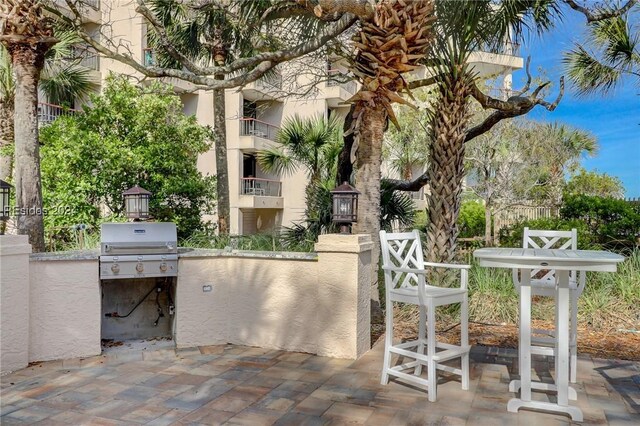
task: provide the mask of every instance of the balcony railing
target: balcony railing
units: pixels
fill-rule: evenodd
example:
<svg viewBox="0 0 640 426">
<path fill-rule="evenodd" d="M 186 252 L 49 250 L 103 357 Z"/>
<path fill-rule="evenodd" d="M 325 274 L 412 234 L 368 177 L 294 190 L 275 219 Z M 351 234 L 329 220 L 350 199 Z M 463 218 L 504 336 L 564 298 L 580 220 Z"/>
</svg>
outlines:
<svg viewBox="0 0 640 426">
<path fill-rule="evenodd" d="M 281 197 L 281 189 L 282 183 L 279 181 L 256 178 L 241 178 L 241 194 L 244 195 L 267 196 L 272 197 Z"/>
<path fill-rule="evenodd" d="M 240 121 L 240 136 L 255 136 L 274 141 L 276 140 L 276 137 L 279 130 L 279 127 L 269 124 L 253 118 L 241 118 Z"/>
<path fill-rule="evenodd" d="M 88 46 L 71 46 L 71 57 L 68 59 L 75 60 L 73 61 L 79 60 L 78 64 L 82 66 L 96 71 L 100 71 L 99 55 Z"/>
<path fill-rule="evenodd" d="M 339 86 L 349 93 L 353 95 L 357 92 L 357 83 L 353 80 L 349 80 L 350 77 L 343 72 L 339 70 L 335 69 L 328 69 L 327 72 L 328 76 L 327 85 L 329 87 Z"/>
<path fill-rule="evenodd" d="M 282 90 L 282 76 L 279 72 L 275 72 L 272 74 L 258 79 L 255 83 L 257 87 L 268 90 Z"/>
<path fill-rule="evenodd" d="M 156 59 L 154 50 L 151 48 L 144 48 L 143 51 L 143 64 L 146 66 L 155 66 L 156 64 Z"/>
<path fill-rule="evenodd" d="M 100 8 L 100 0 L 81 0 L 81 2 L 97 10 L 101 9 Z"/>
<path fill-rule="evenodd" d="M 38 122 L 44 125 L 48 124 L 52 122 L 59 117 L 62 116 L 74 115 L 79 111 L 77 110 L 63 107 L 63 106 L 41 102 L 38 102 Z"/>
<path fill-rule="evenodd" d="M 501 88 L 491 87 L 487 89 L 488 95 L 496 99 L 502 100 L 504 101 L 508 99 L 510 97 L 514 95 L 514 91 L 513 89 L 505 88 Z"/>
</svg>

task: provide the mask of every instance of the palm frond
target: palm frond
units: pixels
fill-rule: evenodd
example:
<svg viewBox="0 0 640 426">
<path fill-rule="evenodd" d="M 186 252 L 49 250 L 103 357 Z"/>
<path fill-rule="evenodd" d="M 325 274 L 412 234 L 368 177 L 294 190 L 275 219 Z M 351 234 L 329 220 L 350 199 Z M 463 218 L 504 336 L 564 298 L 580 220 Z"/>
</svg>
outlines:
<svg viewBox="0 0 640 426">
<path fill-rule="evenodd" d="M 573 49 L 564 55 L 563 61 L 569 77 L 576 87 L 580 95 L 584 95 L 591 94 L 597 91 L 607 93 L 613 90 L 620 81 L 622 72 L 621 70 L 601 62 L 581 45 L 576 45 Z"/>
<path fill-rule="evenodd" d="M 257 155 L 257 160 L 260 166 L 266 171 L 270 173 L 282 174 L 289 175 L 296 171 L 298 167 L 298 164 L 295 160 L 295 158 L 289 155 L 283 150 L 275 148 L 270 148 L 270 149 L 259 151 Z"/>
<path fill-rule="evenodd" d="M 87 69 L 77 65 L 66 63 L 62 61 L 58 61 L 48 65 L 46 69 L 43 73 L 40 82 L 40 87 L 47 97 L 50 102 L 60 104 L 64 103 L 67 99 L 81 97 L 89 94 L 92 90 L 92 84 Z"/>
</svg>

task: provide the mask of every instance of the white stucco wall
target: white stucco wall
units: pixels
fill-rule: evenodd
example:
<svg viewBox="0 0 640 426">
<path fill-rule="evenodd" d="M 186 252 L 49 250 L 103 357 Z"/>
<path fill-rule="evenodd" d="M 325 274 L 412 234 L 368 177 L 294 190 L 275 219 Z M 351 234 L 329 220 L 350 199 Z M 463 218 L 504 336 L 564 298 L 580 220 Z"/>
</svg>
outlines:
<svg viewBox="0 0 640 426">
<path fill-rule="evenodd" d="M 38 361 L 90 356 L 101 354 L 100 331 L 101 297 L 100 293 L 98 260 L 32 260 L 30 264 L 30 316 L 29 361 Z"/>
<path fill-rule="evenodd" d="M 176 310 L 174 336 L 177 347 L 189 347 L 229 343 L 311 353 L 340 358 L 357 358 L 370 348 L 370 268 L 372 243 L 368 235 L 321 235 L 315 253 L 290 253 L 256 252 L 232 253 L 219 250 L 198 250 L 181 256 L 175 296 Z M 78 252 L 29 254 L 31 249 L 24 237 L 7 236 L 0 239 L 1 329 L 0 355 L 3 373 L 25 367 L 28 362 L 93 356 L 101 353 L 101 314 L 102 308 L 97 253 Z M 211 292 L 203 292 L 203 286 L 211 286 Z"/>
<path fill-rule="evenodd" d="M 29 255 L 31 251 L 31 246 L 28 242 L 28 235 L 1 235 L 0 240 L 0 372 L 12 371 L 26 367 L 29 361 L 28 355 L 29 341 Z"/>
<path fill-rule="evenodd" d="M 344 358 L 357 358 L 370 348 L 370 279 L 371 241 L 368 235 L 322 235 L 316 248 L 318 253 L 317 258 L 296 258 L 292 255 L 284 258 L 269 258 L 246 254 L 225 254 L 202 251 L 180 259 L 178 283 L 176 289 L 176 322 L 175 337 L 177 347 L 186 347 L 226 343 L 314 353 L 325 356 Z M 203 292 L 203 286 L 211 286 L 211 292 Z"/>
</svg>

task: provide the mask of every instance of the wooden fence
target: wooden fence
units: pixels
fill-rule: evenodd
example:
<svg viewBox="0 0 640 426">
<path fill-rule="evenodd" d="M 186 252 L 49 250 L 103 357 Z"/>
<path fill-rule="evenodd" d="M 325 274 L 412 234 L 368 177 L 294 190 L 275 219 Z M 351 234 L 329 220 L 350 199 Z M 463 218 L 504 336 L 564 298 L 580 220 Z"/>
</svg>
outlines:
<svg viewBox="0 0 640 426">
<path fill-rule="evenodd" d="M 499 230 L 503 228 L 524 220 L 533 220 L 543 218 L 553 218 L 558 217 L 559 212 L 557 208 L 541 206 L 530 206 L 522 205 L 520 206 L 513 206 L 496 214 L 494 217 L 494 235 L 498 235 Z"/>
</svg>

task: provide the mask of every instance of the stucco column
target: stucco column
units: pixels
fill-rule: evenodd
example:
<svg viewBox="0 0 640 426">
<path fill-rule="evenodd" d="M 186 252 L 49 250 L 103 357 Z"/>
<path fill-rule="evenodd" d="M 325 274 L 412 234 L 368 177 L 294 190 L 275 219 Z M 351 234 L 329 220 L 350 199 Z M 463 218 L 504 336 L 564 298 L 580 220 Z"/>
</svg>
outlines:
<svg viewBox="0 0 640 426">
<path fill-rule="evenodd" d="M 27 235 L 0 235 L 0 371 L 4 372 L 17 370 L 26 367 L 28 363 L 29 342 L 29 255 L 32 251 Z"/>
<path fill-rule="evenodd" d="M 327 234 L 320 236 L 314 250 L 318 253 L 318 280 L 317 319 L 316 323 L 318 340 L 317 355 L 356 359 L 370 349 L 370 322 L 371 260 L 373 244 L 369 235 L 351 235 Z"/>
</svg>

